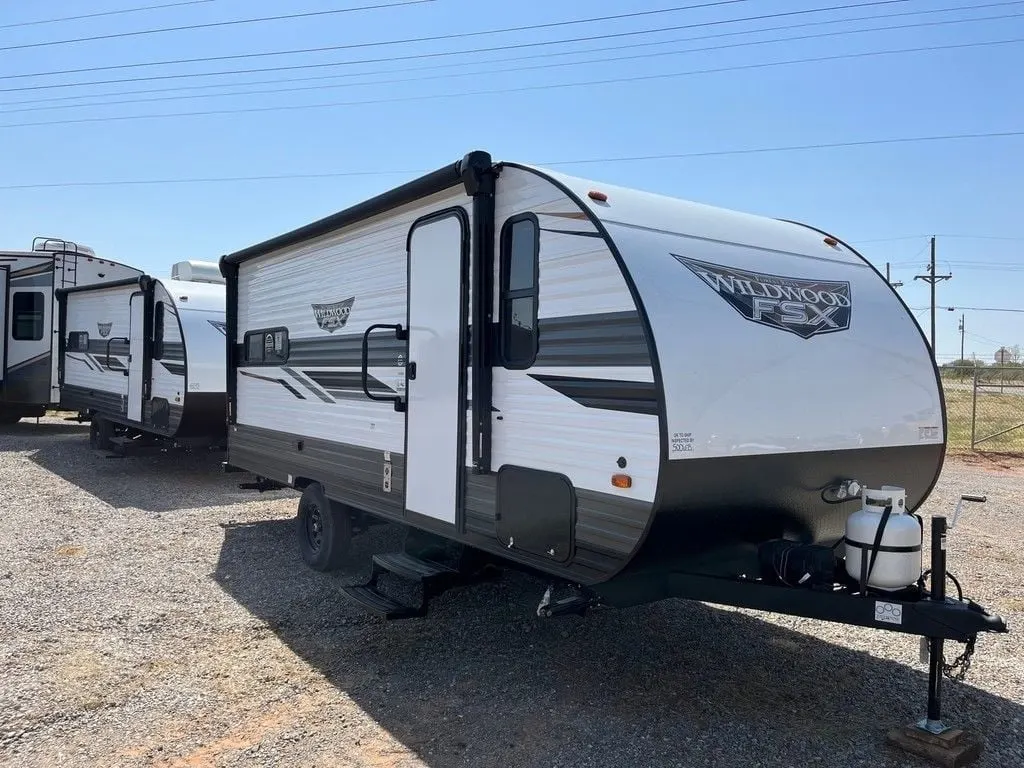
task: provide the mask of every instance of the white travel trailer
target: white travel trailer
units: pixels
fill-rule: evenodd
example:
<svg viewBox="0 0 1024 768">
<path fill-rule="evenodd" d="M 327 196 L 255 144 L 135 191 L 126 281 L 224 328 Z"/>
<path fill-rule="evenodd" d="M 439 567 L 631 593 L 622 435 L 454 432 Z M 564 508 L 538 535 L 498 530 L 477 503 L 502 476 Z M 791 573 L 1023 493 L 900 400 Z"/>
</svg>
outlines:
<svg viewBox="0 0 1024 768">
<path fill-rule="evenodd" d="M 60 358 L 59 373 L 61 405 L 91 420 L 91 444 L 101 448 L 164 444 L 169 440 L 180 445 L 223 445 L 226 424 L 224 288 L 216 263 L 183 262 L 173 265 L 171 279 L 158 279 L 147 275 L 97 286 L 84 286 L 59 290 Z"/>
<path fill-rule="evenodd" d="M 927 636 L 965 642 L 981 631 L 1006 631 L 1004 621 L 965 600 L 945 599 L 944 560 L 928 589 L 921 566 L 922 527 L 903 524 L 930 494 L 944 460 L 946 430 L 943 391 L 927 343 L 903 301 L 872 265 L 842 241 L 811 226 L 730 211 L 571 177 L 473 152 L 458 162 L 302 228 L 221 258 L 227 288 L 228 468 L 249 470 L 260 488 L 286 486 L 302 490 L 297 517 L 298 548 L 311 567 L 327 570 L 341 564 L 353 532 L 378 519 L 403 524 L 409 532 L 404 551 L 376 555 L 370 581 L 343 593 L 388 618 L 423 615 L 427 601 L 408 606 L 385 592 L 377 577 L 386 572 L 423 584 L 425 596 L 476 577 L 480 562 L 517 566 L 548 576 L 552 585 L 537 606 L 541 616 L 677 597 L 763 609 Z M 859 571 L 847 552 L 864 552 Z"/>
<path fill-rule="evenodd" d="M 43 416 L 47 410 L 56 408 L 59 402 L 57 351 L 58 323 L 54 291 L 61 288 L 97 284 L 142 275 L 140 270 L 106 259 L 98 258 L 91 248 L 58 238 L 40 238 L 33 240 L 31 251 L 0 251 L 0 315 L 6 322 L 0 341 L 0 424 L 12 424 L 22 418 Z"/>
</svg>

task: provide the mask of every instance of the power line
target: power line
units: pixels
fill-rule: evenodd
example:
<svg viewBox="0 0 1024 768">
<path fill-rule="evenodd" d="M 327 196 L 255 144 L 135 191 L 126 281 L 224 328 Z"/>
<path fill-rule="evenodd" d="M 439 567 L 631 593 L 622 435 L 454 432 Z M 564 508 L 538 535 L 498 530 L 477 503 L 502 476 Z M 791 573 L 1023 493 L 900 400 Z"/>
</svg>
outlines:
<svg viewBox="0 0 1024 768">
<path fill-rule="evenodd" d="M 1021 17 L 1024 13 L 1018 13 L 974 19 L 935 21 L 852 30 L 842 30 L 727 44 L 677 50 L 648 53 L 565 62 L 558 62 L 467 72 L 429 75 L 421 77 L 391 79 L 362 82 L 351 82 L 308 86 L 253 90 L 240 90 L 203 94 L 183 94 L 168 96 L 27 107 L 19 109 L 4 109 L 5 114 L 21 113 L 147 103 L 158 103 L 170 101 L 299 92 L 303 91 L 412 83 L 459 77 L 477 77 L 499 73 L 545 70 L 557 68 L 671 56 L 761 45 L 784 43 L 871 32 L 899 30 L 928 26 L 943 25 Z M 418 71 L 423 67 L 384 71 L 353 73 L 349 77 L 385 74 L 407 71 Z"/>
<path fill-rule="evenodd" d="M 620 14 L 615 16 L 595 17 L 513 27 L 438 35 L 278 51 L 260 52 L 157 61 L 5 75 L 5 79 L 39 77 L 147 67 L 259 58 L 344 50 L 352 50 L 387 46 L 468 38 L 575 25 L 630 17 L 635 14 Z M 611 33 L 561 40 L 505 45 L 501 49 L 511 49 L 626 37 L 779 18 L 900 3 L 908 0 L 873 0 L 871 1 L 737 18 L 663 27 L 651 30 Z M 127 80 L 113 80 L 29 87 L 18 89 L 0 89 L 4 91 L 132 82 L 151 79 L 161 79 L 311 68 L 316 65 L 295 65 L 286 67 L 160 76 Z M 717 0 L 717 1 L 658 10 L 641 12 L 648 15 L 698 9 L 747 0 Z M 453 55 L 445 52 L 432 55 L 439 56 Z M 426 58 L 431 55 L 421 55 L 417 58 Z M 383 60 L 396 60 L 395 56 Z"/>
<path fill-rule="evenodd" d="M 729 37 L 742 36 L 868 20 L 927 15 L 960 10 L 972 10 L 992 6 L 1024 5 L 1024 0 L 1009 0 L 1009 2 L 990 3 L 986 6 L 960 6 L 942 9 L 865 15 L 846 18 L 809 21 L 792 24 L 762 27 L 750 30 L 719 32 L 713 34 L 566 51 L 554 51 L 488 60 L 482 63 L 495 64 L 649 47 Z M 70 101 L 90 98 L 215 89 L 229 86 L 247 86 L 329 80 L 410 71 L 436 70 L 467 66 L 468 62 L 451 62 L 379 71 L 281 78 L 233 83 L 219 83 L 185 86 L 113 91 L 3 102 L 2 106 L 30 105 L 61 101 Z M 580 39 L 570 39 L 530 43 L 509 46 L 505 45 L 458 51 L 408 55 L 308 65 L 311 69 L 349 66 L 355 64 L 390 62 L 473 54 L 575 42 Z M 234 72 L 185 74 L 168 76 L 184 78 L 225 74 L 250 73 L 249 69 Z M 628 33 L 638 35 L 661 33 L 664 28 Z M 108 81 L 48 86 L 42 88 L 99 84 Z M 953 23 L 985 19 L 966 19 L 940 23 Z M 853 30 L 850 32 L 877 31 L 879 27 L 871 30 Z M 264 68 L 256 71 L 272 71 L 279 68 Z M 134 78 L 127 78 L 119 82 L 134 82 Z M 775 40 L 757 41 L 769 43 Z"/>
<path fill-rule="evenodd" d="M 0 129 L 28 127 L 115 122 L 152 119 L 262 113 L 281 111 L 297 111 L 341 107 L 373 105 L 476 96 L 532 92 L 581 87 L 651 81 L 706 74 L 764 69 L 781 66 L 863 58 L 878 56 L 972 48 L 1021 43 L 1024 37 L 1005 40 L 976 42 L 875 51 L 721 67 L 670 73 L 660 73 L 566 83 L 555 83 L 437 94 L 427 94 L 356 101 L 309 104 L 268 106 L 151 114 L 86 117 L 60 120 L 0 124 Z M 1016 131 L 1006 135 L 1016 135 Z"/>
<path fill-rule="evenodd" d="M 946 238 L 971 239 L 992 240 L 998 240 L 1019 241 L 1024 242 L 1024 237 L 986 236 L 988 235 L 970 235 L 948 234 L 942 234 L 941 237 Z"/>
<path fill-rule="evenodd" d="M 966 139 L 999 138 L 1011 136 L 1024 136 L 1023 130 L 983 134 L 953 134 L 942 136 L 907 137 L 841 142 L 737 149 L 640 156 L 625 156 L 551 161 L 536 163 L 540 166 L 553 167 L 582 164 L 685 159 L 748 154 L 830 149 L 898 143 Z M 411 176 L 427 173 L 430 169 L 353 171 L 243 176 L 89 181 L 49 182 L 0 186 L 0 190 L 16 190 L 82 187 L 133 186 L 171 184 L 213 183 L 257 181 L 319 179 L 396 175 Z"/>
<path fill-rule="evenodd" d="M 124 38 L 155 34 L 242 25 L 293 19 L 317 17 L 362 11 L 420 4 L 434 2 L 434 0 L 396 0 L 390 3 L 359 6 L 350 8 L 303 12 L 264 17 L 231 20 L 124 32 L 60 40 L 55 40 L 6 46 L 0 47 L 0 51 L 9 51 Z M 742 2 L 746 0 L 728 0 L 732 2 Z"/>
<path fill-rule="evenodd" d="M 996 240 L 1024 242 L 1024 237 L 1014 236 L 1002 236 L 959 234 L 944 234 L 940 233 L 935 236 L 947 239 L 953 238 L 960 239 Z M 926 239 L 930 235 L 907 235 L 894 237 L 855 241 L 854 244 L 860 244 L 890 242 L 905 240 L 920 239 Z"/>
<path fill-rule="evenodd" d="M 1016 308 L 1004 308 L 982 307 L 968 307 L 958 306 L 956 307 L 946 307 L 947 310 L 955 311 L 959 310 L 968 311 L 986 311 L 999 312 L 1020 313 L 1024 313 L 1024 309 Z"/>
<path fill-rule="evenodd" d="M 1020 313 L 1024 313 L 1024 308 L 1007 308 L 985 307 L 948 306 L 944 307 L 940 306 L 936 309 L 943 309 L 949 311 L 986 311 L 997 312 Z M 930 307 L 914 308 L 914 311 L 928 311 Z"/>
<path fill-rule="evenodd" d="M 44 25 L 70 21 L 74 21 L 94 18 L 129 14 L 161 9 L 202 4 L 213 2 L 216 0 L 180 0 L 182 1 L 156 5 L 152 5 L 69 16 L 50 19 L 11 23 L 0 25 L 0 29 L 5 29 Z"/>
<path fill-rule="evenodd" d="M 1024 130 L 1016 131 L 954 134 L 863 140 L 840 142 L 809 144 L 746 149 L 673 154 L 575 160 L 541 164 L 548 165 L 585 164 L 594 163 L 678 159 L 727 155 L 769 153 L 775 152 L 843 148 L 880 145 L 970 139 L 982 139 L 1024 136 Z"/>
<path fill-rule="evenodd" d="M 962 331 L 965 335 L 978 340 L 994 344 L 998 346 L 1003 346 L 1003 342 L 998 341 L 972 332 Z"/>
</svg>

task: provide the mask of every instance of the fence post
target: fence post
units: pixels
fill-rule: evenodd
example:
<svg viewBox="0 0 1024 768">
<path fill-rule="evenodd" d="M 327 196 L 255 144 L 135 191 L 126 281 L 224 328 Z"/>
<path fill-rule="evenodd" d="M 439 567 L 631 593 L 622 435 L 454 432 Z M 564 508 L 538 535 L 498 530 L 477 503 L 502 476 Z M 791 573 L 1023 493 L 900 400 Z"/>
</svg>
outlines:
<svg viewBox="0 0 1024 768">
<path fill-rule="evenodd" d="M 971 451 L 976 450 L 976 415 L 979 369 L 975 367 L 974 372 L 972 392 L 972 407 L 971 430 Z"/>
</svg>

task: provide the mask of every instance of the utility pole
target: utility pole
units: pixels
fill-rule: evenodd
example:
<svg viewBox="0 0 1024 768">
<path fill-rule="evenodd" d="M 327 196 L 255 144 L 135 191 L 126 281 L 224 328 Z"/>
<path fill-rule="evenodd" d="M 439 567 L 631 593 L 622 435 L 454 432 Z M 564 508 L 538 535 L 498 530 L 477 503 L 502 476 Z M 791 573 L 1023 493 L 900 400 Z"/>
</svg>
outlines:
<svg viewBox="0 0 1024 768">
<path fill-rule="evenodd" d="M 930 306 L 931 314 L 931 333 L 930 337 L 933 359 L 936 354 L 935 342 L 936 338 L 936 283 L 945 280 L 951 279 L 952 274 L 936 275 L 936 239 L 933 235 L 930 239 L 930 261 L 927 274 L 914 276 L 914 280 L 921 279 L 930 284 L 931 296 Z"/>
<path fill-rule="evenodd" d="M 959 329 L 961 337 L 961 351 L 960 360 L 963 361 L 964 359 L 964 348 L 965 326 L 965 315 L 962 313 L 960 322 Z"/>
</svg>

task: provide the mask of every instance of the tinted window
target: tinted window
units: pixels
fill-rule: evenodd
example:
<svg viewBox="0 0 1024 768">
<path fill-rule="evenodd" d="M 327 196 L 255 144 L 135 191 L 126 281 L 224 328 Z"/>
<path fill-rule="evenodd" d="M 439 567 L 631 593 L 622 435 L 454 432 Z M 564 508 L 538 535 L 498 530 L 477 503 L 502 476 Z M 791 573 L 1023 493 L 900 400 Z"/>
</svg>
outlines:
<svg viewBox="0 0 1024 768">
<path fill-rule="evenodd" d="M 538 277 L 539 249 L 539 228 L 536 220 L 530 213 L 512 218 L 505 225 L 502 232 L 501 291 L 501 342 L 503 362 L 507 368 L 528 368 L 536 358 L 538 343 L 537 314 L 539 296 Z"/>
<path fill-rule="evenodd" d="M 154 346 L 153 355 L 155 359 L 161 359 L 164 355 L 164 347 L 163 343 L 164 339 L 165 305 L 163 302 L 158 302 L 155 307 L 154 314 Z"/>
<path fill-rule="evenodd" d="M 515 291 L 526 289 L 532 289 L 536 280 L 536 272 L 537 250 L 535 246 L 537 235 L 536 223 L 530 219 L 523 219 L 513 222 L 511 229 L 510 260 L 508 290 Z"/>
<path fill-rule="evenodd" d="M 263 358 L 263 340 L 261 334 L 249 334 L 246 356 L 247 362 L 260 362 Z"/>
<path fill-rule="evenodd" d="M 513 364 L 524 362 L 532 362 L 536 351 L 535 314 L 535 299 L 531 297 L 522 297 L 512 299 L 507 303 L 508 313 L 506 320 L 507 329 L 505 351 L 506 360 Z"/>
<path fill-rule="evenodd" d="M 12 337 L 16 340 L 42 340 L 44 332 L 44 296 L 42 292 L 16 292 L 13 296 L 13 310 Z"/>
</svg>

